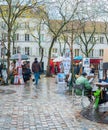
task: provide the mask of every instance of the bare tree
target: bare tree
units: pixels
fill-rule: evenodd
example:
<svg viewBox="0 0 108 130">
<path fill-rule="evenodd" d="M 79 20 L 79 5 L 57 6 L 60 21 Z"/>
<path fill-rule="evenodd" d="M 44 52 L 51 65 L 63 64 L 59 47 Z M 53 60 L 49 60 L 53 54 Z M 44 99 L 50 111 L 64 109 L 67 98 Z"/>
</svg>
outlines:
<svg viewBox="0 0 108 130">
<path fill-rule="evenodd" d="M 12 48 L 12 54 L 14 54 L 15 47 L 15 43 L 17 39 L 17 34 L 16 33 L 19 27 L 18 23 L 15 23 L 12 29 L 11 36 L 11 41 L 13 45 L 12 46 L 13 50 Z"/>
<path fill-rule="evenodd" d="M 61 36 L 57 38 L 59 39 L 57 39 L 59 44 L 60 54 L 62 57 L 65 53 L 66 49 L 67 39 L 68 37 L 66 35 L 62 34 L 61 35 Z"/>
<path fill-rule="evenodd" d="M 7 58 L 8 70 L 8 74 L 9 74 L 10 58 L 10 53 L 11 39 L 11 35 L 13 27 L 17 19 L 22 16 L 22 14 L 26 12 L 26 11 L 30 9 L 34 6 L 37 5 L 37 1 L 32 3 L 31 4 L 30 0 L 25 1 L 23 0 L 19 0 L 15 1 L 11 0 L 4 0 L 5 5 L 1 4 L 0 7 L 0 11 L 1 17 L 7 26 L 7 31 L 8 35 L 7 42 L 8 40 L 7 46 L 7 50 L 8 48 L 7 53 Z"/>
<path fill-rule="evenodd" d="M 37 45 L 38 43 L 39 48 L 39 52 L 41 55 L 40 63 L 41 61 L 42 63 L 44 53 L 44 49 L 42 45 L 42 34 L 41 36 L 42 32 L 42 29 L 43 23 L 42 19 L 38 19 L 37 24 L 36 22 L 36 27 L 34 28 L 30 28 L 29 26 L 29 31 L 34 38 L 36 42 Z M 35 29 L 37 31 L 37 35 L 36 35 L 32 32 L 34 32 Z"/>
<path fill-rule="evenodd" d="M 98 39 L 96 39 L 95 34 L 98 33 L 97 28 L 96 19 L 98 16 L 97 7 L 99 7 L 92 1 L 88 2 L 84 1 L 80 7 L 80 11 L 78 13 L 78 15 L 77 15 L 80 27 L 80 30 L 78 32 L 79 37 L 81 41 L 82 42 L 76 43 L 80 46 L 81 52 L 85 55 L 83 56 L 88 57 L 90 56 L 90 52 L 94 49 L 93 48 L 95 45 Z M 95 6 L 93 5 L 95 4 Z"/>
<path fill-rule="evenodd" d="M 56 19 L 58 20 L 52 20 L 55 19 L 55 16 L 52 16 L 50 17 L 48 13 L 49 12 L 44 12 L 45 16 L 46 16 L 45 20 L 45 24 L 47 25 L 49 29 L 49 33 L 50 33 L 52 37 L 51 42 L 48 53 L 48 58 L 47 69 L 46 76 L 50 76 L 51 75 L 50 70 L 50 64 L 51 54 L 52 48 L 54 44 L 57 39 L 62 33 L 68 23 L 71 21 L 75 14 L 79 4 L 79 1 L 74 1 L 74 4 L 72 0 L 72 4 L 71 8 L 72 6 L 71 14 L 64 11 L 65 8 L 69 8 L 67 6 L 71 5 L 71 3 L 68 3 L 66 6 L 67 1 L 65 0 L 62 1 L 57 3 L 56 4 L 56 9 L 58 10 L 55 15 L 57 16 Z M 52 17 L 54 18 L 52 19 L 51 19 Z M 65 3 L 65 7 L 64 5 Z"/>
<path fill-rule="evenodd" d="M 66 25 L 66 29 L 64 30 L 63 35 L 66 37 L 64 39 L 69 48 L 70 52 L 70 56 L 71 62 L 70 61 L 71 68 L 70 69 L 70 73 L 72 73 L 72 76 L 69 87 L 69 91 L 71 92 L 73 84 L 74 80 L 75 81 L 74 66 L 74 57 L 73 59 L 74 56 L 73 51 L 74 53 L 74 49 L 73 48 L 75 39 L 78 37 L 78 33 L 80 29 L 79 23 L 78 20 L 73 20 L 71 21 Z"/>
<path fill-rule="evenodd" d="M 107 21 L 103 21 L 105 22 L 100 26 L 102 27 L 102 31 L 105 36 L 107 43 L 108 45 L 108 22 Z"/>
<path fill-rule="evenodd" d="M 81 52 L 86 56 L 84 57 L 89 57 L 90 55 L 90 53 L 93 49 L 98 39 L 95 37 L 96 31 L 96 22 L 86 22 L 86 20 L 83 24 L 80 20 L 81 25 L 81 29 L 82 27 L 80 34 L 79 32 L 79 37 L 81 41 L 82 42 L 76 43 L 80 46 Z M 89 28 L 89 30 L 86 29 Z"/>
</svg>

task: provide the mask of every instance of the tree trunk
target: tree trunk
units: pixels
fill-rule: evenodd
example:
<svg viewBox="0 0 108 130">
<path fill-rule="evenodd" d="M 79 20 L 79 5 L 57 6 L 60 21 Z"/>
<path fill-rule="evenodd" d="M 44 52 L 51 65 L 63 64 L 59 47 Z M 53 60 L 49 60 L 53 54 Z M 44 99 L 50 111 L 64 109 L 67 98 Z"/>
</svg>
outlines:
<svg viewBox="0 0 108 130">
<path fill-rule="evenodd" d="M 12 30 L 8 29 L 8 44 L 7 57 L 7 73 L 9 78 L 9 73 L 10 61 L 10 51 L 11 39 L 10 40 L 11 35 L 11 31 Z"/>
<path fill-rule="evenodd" d="M 73 62 L 74 62 L 73 57 L 73 41 L 74 37 L 73 36 L 73 32 L 71 35 L 71 41 L 70 48 L 71 60 L 71 64 L 70 62 L 71 66 L 70 71 L 72 74 L 71 80 L 69 86 L 69 91 L 72 92 L 73 83 L 75 79 L 74 69 Z M 73 29 L 73 26 L 72 27 Z"/>
<path fill-rule="evenodd" d="M 41 46 L 41 57 L 40 62 L 42 62 L 43 58 L 44 50 Z"/>
<path fill-rule="evenodd" d="M 51 51 L 55 41 L 57 38 L 58 37 L 54 37 L 51 43 L 51 45 L 49 49 L 48 58 L 47 67 L 46 76 L 48 77 L 52 76 L 52 75 L 50 71 L 51 71 L 50 68 L 50 63 L 51 55 Z"/>
<path fill-rule="evenodd" d="M 14 54 L 15 45 L 15 41 L 13 41 L 13 49 L 12 54 Z"/>
<path fill-rule="evenodd" d="M 52 76 L 50 70 L 50 65 L 51 53 L 52 47 L 50 47 L 49 50 L 48 59 L 47 68 L 46 75 L 47 77 Z"/>
<path fill-rule="evenodd" d="M 73 47 L 70 48 L 71 60 L 71 64 L 70 62 L 71 66 L 70 71 L 72 74 L 72 75 L 69 87 L 69 91 L 72 92 L 73 83 L 75 79 L 74 69 L 73 62 L 74 62 L 73 57 Z"/>
<path fill-rule="evenodd" d="M 43 56 L 44 50 L 41 46 L 41 57 L 40 61 L 41 73 L 45 72 L 44 71 L 42 64 Z"/>
</svg>

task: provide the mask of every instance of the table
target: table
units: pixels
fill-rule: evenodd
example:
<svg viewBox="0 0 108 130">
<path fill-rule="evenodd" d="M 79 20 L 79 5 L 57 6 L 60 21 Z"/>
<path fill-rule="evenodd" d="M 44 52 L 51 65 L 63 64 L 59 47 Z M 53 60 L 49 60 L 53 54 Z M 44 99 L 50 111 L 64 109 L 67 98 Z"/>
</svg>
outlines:
<svg viewBox="0 0 108 130">
<path fill-rule="evenodd" d="M 106 87 L 107 89 L 108 87 L 108 83 L 104 82 L 99 83 L 101 82 L 95 82 L 97 83 L 93 83 L 100 88 L 98 89 L 104 88 L 104 92 Z M 103 94 L 101 90 L 101 97 L 103 100 Z"/>
<path fill-rule="evenodd" d="M 108 83 L 104 82 L 99 83 L 101 82 L 99 82 L 95 82 L 97 83 L 93 83 L 100 88 L 104 87 L 102 88 L 105 88 L 103 89 L 108 88 Z"/>
</svg>

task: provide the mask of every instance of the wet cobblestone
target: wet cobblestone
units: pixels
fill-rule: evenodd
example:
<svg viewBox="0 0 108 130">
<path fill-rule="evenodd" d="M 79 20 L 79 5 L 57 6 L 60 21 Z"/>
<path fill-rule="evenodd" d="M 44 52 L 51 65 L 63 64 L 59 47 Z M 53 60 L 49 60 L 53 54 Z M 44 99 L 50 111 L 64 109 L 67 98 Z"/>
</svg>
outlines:
<svg viewBox="0 0 108 130">
<path fill-rule="evenodd" d="M 16 93 L 10 94 L 0 94 L 0 130 L 108 130 L 108 126 L 107 125 L 94 122 L 88 120 L 84 118 L 80 115 L 81 107 L 80 102 L 80 98 L 77 98 L 75 105 L 72 104 L 72 96 L 64 92 L 66 91 L 64 87 L 65 86 L 59 86 L 55 83 L 55 79 L 53 78 L 46 78 L 43 76 L 40 81 L 39 85 L 35 90 L 34 87 L 35 87 L 31 81 L 29 86 L 20 85 L 0 86 L 0 89 L 4 89 L 4 90 L 8 89 L 16 91 Z M 87 101 L 86 97 L 84 101 Z"/>
</svg>

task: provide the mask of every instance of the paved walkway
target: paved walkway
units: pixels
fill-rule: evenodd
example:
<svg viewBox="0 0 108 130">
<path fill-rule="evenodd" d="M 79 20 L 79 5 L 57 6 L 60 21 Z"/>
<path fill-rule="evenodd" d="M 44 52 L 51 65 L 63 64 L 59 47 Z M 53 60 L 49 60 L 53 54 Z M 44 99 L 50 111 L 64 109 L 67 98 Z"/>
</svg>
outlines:
<svg viewBox="0 0 108 130">
<path fill-rule="evenodd" d="M 15 92 L 17 93 L 9 94 L 0 94 L 0 130 L 108 130 L 108 125 L 96 123 L 90 121 L 80 116 L 81 106 L 78 98 L 76 103 L 73 107 L 72 102 L 72 96 L 66 93 L 65 92 L 64 86 L 57 86 L 57 84 L 55 84 L 55 79 L 53 78 L 48 78 L 42 77 L 39 84 L 38 88 L 34 89 L 34 86 L 31 80 L 30 86 L 28 83 L 26 86 L 22 85 L 1 86 L 0 87 L 2 89 L 9 89 L 17 91 Z"/>
</svg>

